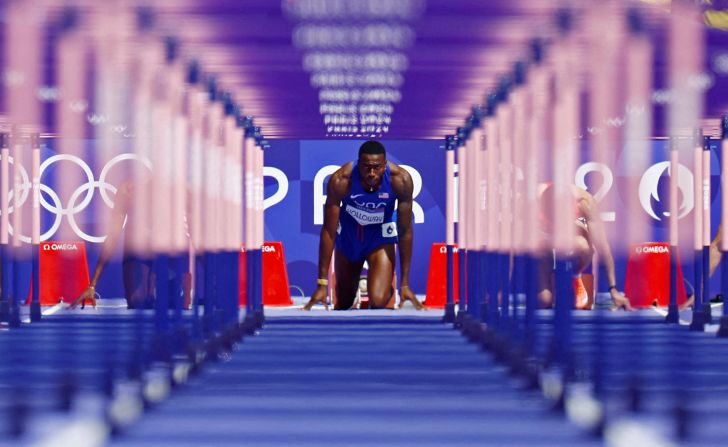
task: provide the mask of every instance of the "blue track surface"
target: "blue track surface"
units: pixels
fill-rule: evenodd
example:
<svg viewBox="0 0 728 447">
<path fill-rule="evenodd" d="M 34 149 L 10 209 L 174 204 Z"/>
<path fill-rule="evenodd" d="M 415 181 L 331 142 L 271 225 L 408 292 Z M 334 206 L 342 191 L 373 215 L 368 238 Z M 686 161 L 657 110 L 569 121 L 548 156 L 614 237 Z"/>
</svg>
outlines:
<svg viewBox="0 0 728 447">
<path fill-rule="evenodd" d="M 442 312 L 388 311 L 309 312 L 270 309 L 264 328 L 254 335 L 244 337 L 231 352 L 197 343 L 198 352 L 216 352 L 187 383 L 174 388 L 169 398 L 158 403 L 146 401 L 147 411 L 106 441 L 112 445 L 300 445 L 525 446 L 602 445 L 610 443 L 573 423 L 536 389 L 527 389 L 524 376 L 515 376 L 499 348 L 490 353 L 441 321 Z M 688 331 L 685 326 L 667 325 L 659 314 L 575 312 L 572 337 L 573 367 L 571 383 L 590 383 L 598 378 L 601 386 L 596 396 L 604 405 L 607 426 L 624 418 L 635 419 L 675 445 L 725 445 L 728 434 L 724 422 L 728 409 L 728 340 L 716 338 L 714 333 Z M 79 411 L 79 396 L 94 395 L 109 403 L 107 396 L 126 396 L 117 385 L 135 383 L 130 395 L 141 396 L 138 385 L 150 380 L 141 370 L 154 369 L 155 334 L 153 312 L 134 313 L 125 309 L 103 308 L 60 312 L 36 323 L 0 333 L 0 409 L 3 413 L 0 445 L 30 445 L 38 437 L 53 439 L 53 433 L 39 436 L 39 427 L 68 426 L 89 413 L 104 421 L 104 410 Z M 553 360 L 554 320 L 550 312 L 538 313 L 535 364 L 543 371 L 560 370 Z M 7 431 L 13 421 L 25 422 L 25 436 L 13 438 Z M 686 422 L 683 440 L 676 440 L 678 421 Z M 61 411 L 69 394 L 74 399 L 70 412 Z M 191 313 L 185 313 L 188 338 L 192 327 Z M 177 351 L 174 366 L 188 358 Z M 172 350 L 176 336 L 165 339 Z M 171 381 L 168 365 L 162 380 Z"/>
<path fill-rule="evenodd" d="M 112 445 L 239 445 L 272 446 L 276 445 L 345 446 L 383 445 L 441 446 L 600 445 L 550 409 L 538 392 L 519 389 L 519 383 L 511 379 L 504 367 L 436 318 L 419 317 L 381 318 L 361 318 L 270 317 L 259 336 L 246 338 L 229 361 L 215 364 L 207 369 L 205 374 L 150 413 L 114 441 Z"/>
</svg>

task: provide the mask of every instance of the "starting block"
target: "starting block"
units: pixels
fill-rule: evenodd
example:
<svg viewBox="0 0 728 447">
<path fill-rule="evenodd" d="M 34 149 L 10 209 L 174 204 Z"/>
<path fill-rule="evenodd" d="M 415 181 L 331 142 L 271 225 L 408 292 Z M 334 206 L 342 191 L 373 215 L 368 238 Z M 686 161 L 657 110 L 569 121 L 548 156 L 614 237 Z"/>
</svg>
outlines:
<svg viewBox="0 0 728 447">
<path fill-rule="evenodd" d="M 670 289 L 670 247 L 668 243 L 660 243 L 652 242 L 650 243 L 636 244 L 631 246 L 626 269 L 625 288 L 625 293 L 634 307 L 649 307 L 655 305 L 665 307 L 669 305 Z M 678 305 L 683 305 L 687 299 L 682 271 L 678 252 L 677 257 L 677 299 Z"/>
<path fill-rule="evenodd" d="M 262 247 L 263 304 L 269 306 L 289 306 L 293 305 L 290 293 L 289 284 L 282 242 L 265 242 Z M 240 287 L 239 296 L 239 305 L 242 307 L 246 305 L 247 298 L 246 295 L 246 252 L 244 248 L 241 248 L 240 255 L 239 280 Z"/>
<path fill-rule="evenodd" d="M 433 243 L 431 250 L 425 301 L 424 303 L 425 307 L 444 308 L 446 303 L 447 285 L 447 245 L 444 243 Z M 454 302 L 458 303 L 459 288 L 458 273 L 459 270 L 458 265 L 457 246 L 455 245 L 453 251 L 453 270 L 454 274 L 453 283 L 453 288 Z"/>
<path fill-rule="evenodd" d="M 40 287 L 39 296 L 41 305 L 46 306 L 56 305 L 60 302 L 71 303 L 87 289 L 90 283 L 86 247 L 84 241 L 46 241 L 39 244 L 39 281 Z M 26 302 L 29 304 L 32 296 L 32 280 Z"/>
</svg>

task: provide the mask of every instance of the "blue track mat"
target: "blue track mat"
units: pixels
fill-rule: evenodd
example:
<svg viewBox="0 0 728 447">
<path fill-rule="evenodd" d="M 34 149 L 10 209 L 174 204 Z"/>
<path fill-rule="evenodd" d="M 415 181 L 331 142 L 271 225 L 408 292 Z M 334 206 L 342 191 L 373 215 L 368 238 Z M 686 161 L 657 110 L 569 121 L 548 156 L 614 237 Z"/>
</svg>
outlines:
<svg viewBox="0 0 728 447">
<path fill-rule="evenodd" d="M 270 309 L 263 329 L 202 366 L 202 371 L 160 403 L 147 403 L 148 410 L 114 436 L 101 435 L 102 444 L 121 445 L 398 445 L 427 446 L 442 445 L 545 446 L 610 444 L 612 438 L 598 439 L 573 423 L 537 390 L 525 388 L 526 381 L 513 375 L 500 356 L 483 350 L 480 344 L 470 342 L 450 325 L 441 324 L 441 312 L 392 311 L 304 312 L 293 309 Z M 688 331 L 684 326 L 664 324 L 662 316 L 647 311 L 639 314 L 575 312 L 571 348 L 574 360 L 573 383 L 589 383 L 599 376 L 607 423 L 634 418 L 677 445 L 725 445 L 726 433 L 723 422 L 728 414 L 728 342 L 710 333 Z M 156 341 L 152 311 L 136 313 L 110 305 L 96 309 L 61 311 L 36 323 L 0 333 L 0 405 L 6 430 L 0 433 L 0 445 L 29 445 L 39 438 L 54 439 L 54 431 L 69 427 L 87 414 L 103 415 L 103 409 L 82 410 L 83 396 L 94 396 L 104 402 L 111 382 L 118 384 L 138 383 L 145 375 L 131 367 L 155 369 L 151 349 Z M 535 352 L 548 372 L 555 342 L 552 313 L 538 312 Z M 18 439 L 6 433 L 16 414 L 26 414 L 27 433 Z M 688 420 L 686 439 L 675 441 L 676 420 Z M 71 412 L 61 412 L 69 385 L 75 397 Z M 639 399 L 639 414 L 630 411 L 636 395 Z M 184 314 L 187 330 L 192 327 L 191 313 Z M 174 347 L 175 337 L 167 337 L 167 346 Z"/>
<path fill-rule="evenodd" d="M 442 446 L 447 445 L 500 446 L 533 445 L 600 445 L 547 407 L 548 403 L 536 392 L 522 390 L 519 383 L 509 378 L 506 369 L 450 328 L 439 322 L 439 314 L 429 317 L 427 313 L 407 315 L 392 312 L 388 314 L 368 313 L 333 313 L 323 317 L 269 317 L 260 336 L 246 338 L 229 361 L 211 366 L 202 377 L 161 405 L 116 439 L 112 445 L 307 445 L 338 445 L 345 446 L 383 445 Z"/>
</svg>

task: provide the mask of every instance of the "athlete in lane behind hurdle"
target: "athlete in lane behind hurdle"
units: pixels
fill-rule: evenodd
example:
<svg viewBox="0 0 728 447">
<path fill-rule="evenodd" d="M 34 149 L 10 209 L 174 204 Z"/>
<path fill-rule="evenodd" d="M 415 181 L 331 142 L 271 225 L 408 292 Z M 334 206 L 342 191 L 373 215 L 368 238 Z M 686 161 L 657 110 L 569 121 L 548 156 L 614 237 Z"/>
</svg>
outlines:
<svg viewBox="0 0 728 447">
<path fill-rule="evenodd" d="M 386 308 L 395 293 L 392 287 L 395 268 L 395 244 L 399 245 L 400 259 L 400 308 L 407 301 L 411 301 L 416 309 L 424 308 L 409 286 L 409 274 L 412 254 L 413 234 L 412 214 L 413 194 L 413 180 L 405 169 L 387 160 L 384 145 L 371 139 L 360 146 L 357 162 L 349 162 L 336 171 L 329 180 L 324 208 L 324 221 L 320 237 L 317 288 L 303 309 L 309 310 L 317 303 L 327 304 L 328 274 L 334 245 L 337 251 L 335 256 L 336 294 L 335 310 L 348 310 L 354 305 L 361 271 L 366 260 L 368 267 L 367 285 L 370 308 Z M 396 218 L 394 222 L 395 201 L 397 201 Z"/>
<path fill-rule="evenodd" d="M 85 306 L 87 300 L 94 308 L 96 304 L 96 287 L 105 268 L 113 256 L 119 243 L 123 243 L 122 269 L 124 292 L 128 308 L 152 308 L 154 300 L 156 279 L 150 256 L 138 256 L 131 246 L 132 234 L 140 230 L 145 237 L 149 237 L 149 229 L 136 229 L 133 223 L 135 219 L 127 219 L 128 213 L 132 210 L 131 201 L 138 193 L 139 187 L 130 181 L 126 181 L 120 186 L 115 196 L 108 224 L 108 235 L 103 244 L 88 288 L 68 306 L 73 308 L 79 305 Z M 189 301 L 189 273 L 184 276 L 184 285 L 185 301 Z"/>
<path fill-rule="evenodd" d="M 579 309 L 586 309 L 591 307 L 586 289 L 582 281 L 582 273 L 592 261 L 595 251 L 599 255 L 599 259 L 604 266 L 613 308 L 631 310 L 630 302 L 619 290 L 616 283 L 615 264 L 595 199 L 590 193 L 572 184 L 571 190 L 574 201 L 574 223 L 576 227 L 575 236 L 574 250 L 571 256 L 574 263 L 574 270 L 573 284 L 576 298 L 575 307 Z M 552 184 L 541 184 L 540 193 L 541 207 L 539 229 L 542 235 L 543 251 L 538 300 L 542 307 L 553 307 L 554 278 L 553 271 L 554 256 L 550 246 L 553 235 L 553 220 L 550 216 L 548 211 L 554 209 L 554 189 Z"/>
</svg>

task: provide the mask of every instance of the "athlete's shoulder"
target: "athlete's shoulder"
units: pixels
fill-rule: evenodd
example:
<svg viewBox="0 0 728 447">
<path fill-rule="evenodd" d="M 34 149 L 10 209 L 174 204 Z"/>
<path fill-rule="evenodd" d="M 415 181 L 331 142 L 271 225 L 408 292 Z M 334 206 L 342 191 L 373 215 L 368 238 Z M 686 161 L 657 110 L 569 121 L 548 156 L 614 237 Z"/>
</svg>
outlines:
<svg viewBox="0 0 728 447">
<path fill-rule="evenodd" d="M 388 164 L 390 172 L 390 177 L 394 178 L 407 180 L 411 180 L 411 175 L 406 169 L 399 165 L 393 162 L 389 161 L 388 160 Z"/>
<path fill-rule="evenodd" d="M 331 180 L 333 181 L 342 182 L 351 181 L 353 170 L 353 162 L 348 162 L 340 167 L 339 169 L 332 174 Z"/>
<path fill-rule="evenodd" d="M 341 197 L 345 196 L 348 192 L 351 186 L 353 167 L 353 162 L 348 162 L 340 167 L 338 170 L 333 173 L 329 181 L 329 185 L 328 189 L 332 192 Z"/>
<path fill-rule="evenodd" d="M 390 179 L 392 187 L 396 194 L 401 197 L 411 196 L 413 191 L 413 183 L 411 175 L 407 170 L 393 162 L 388 162 L 390 173 Z"/>
</svg>

